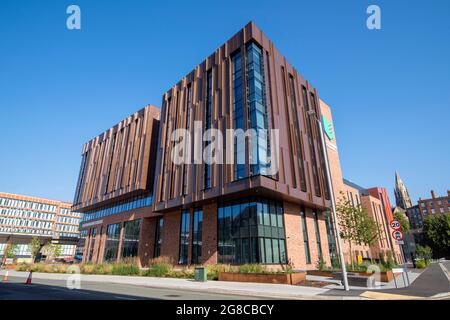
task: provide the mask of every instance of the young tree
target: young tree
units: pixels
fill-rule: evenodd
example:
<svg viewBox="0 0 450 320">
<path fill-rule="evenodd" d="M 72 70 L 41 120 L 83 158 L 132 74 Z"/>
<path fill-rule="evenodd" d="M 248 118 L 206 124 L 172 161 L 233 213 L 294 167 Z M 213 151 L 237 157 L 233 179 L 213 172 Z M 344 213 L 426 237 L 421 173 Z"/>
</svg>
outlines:
<svg viewBox="0 0 450 320">
<path fill-rule="evenodd" d="M 9 259 L 14 259 L 16 256 L 17 246 L 18 248 L 17 244 L 7 243 L 5 248 L 4 251 L 4 256 Z"/>
<path fill-rule="evenodd" d="M 394 219 L 398 220 L 401 224 L 402 228 L 402 232 L 404 233 L 408 233 L 410 230 L 410 225 L 409 221 L 405 215 L 398 211 L 394 213 Z"/>
<path fill-rule="evenodd" d="M 38 237 L 33 237 L 29 245 L 29 247 L 31 254 L 32 261 L 34 264 L 36 257 L 40 251 L 42 246 L 41 247 L 41 243 Z"/>
<path fill-rule="evenodd" d="M 446 257 L 450 257 L 450 213 L 449 213 L 426 217 L 424 224 L 424 228 L 425 236 L 427 241 L 431 246 L 435 254 L 443 255 Z"/>
<path fill-rule="evenodd" d="M 357 232 L 359 237 L 360 242 L 370 247 L 374 244 L 374 242 L 378 240 L 380 236 L 380 230 L 378 225 L 374 219 L 368 215 L 367 210 L 361 209 L 359 215 L 359 224 Z"/>
<path fill-rule="evenodd" d="M 352 242 L 361 243 L 370 246 L 378 239 L 379 235 L 378 225 L 373 218 L 368 215 L 367 211 L 360 206 L 361 205 L 354 206 L 352 202 L 346 198 L 344 193 L 341 191 L 341 196 L 338 204 L 336 208 L 341 234 L 341 238 L 349 242 L 349 246 L 352 269 L 354 266 L 352 247 Z"/>
</svg>

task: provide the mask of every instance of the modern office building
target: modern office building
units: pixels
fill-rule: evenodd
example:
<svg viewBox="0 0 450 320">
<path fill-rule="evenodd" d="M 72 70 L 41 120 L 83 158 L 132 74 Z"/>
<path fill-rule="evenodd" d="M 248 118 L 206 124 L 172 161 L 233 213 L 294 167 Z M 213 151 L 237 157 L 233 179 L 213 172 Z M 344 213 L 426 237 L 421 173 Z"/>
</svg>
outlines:
<svg viewBox="0 0 450 320">
<path fill-rule="evenodd" d="M 309 110 L 320 116 L 318 92 L 281 54 L 267 37 L 253 23 L 249 23 L 164 94 L 161 112 L 161 125 L 155 185 L 155 211 L 163 214 L 160 255 L 170 257 L 180 264 L 203 263 L 207 264 L 224 263 L 238 264 L 255 263 L 277 266 L 290 262 L 295 268 L 314 269 L 320 258 L 329 265 L 330 259 L 328 243 L 330 237 L 324 212 L 330 205 L 330 194 L 324 178 L 324 156 L 321 148 L 318 127 L 314 118 L 308 115 Z M 210 164 L 206 162 L 177 165 L 169 160 L 176 144 L 171 141 L 171 133 L 176 129 L 186 129 L 192 134 L 208 135 L 207 129 L 217 129 L 223 133 L 228 129 L 280 130 L 278 145 L 266 136 L 240 141 L 236 137 L 229 141 L 223 137 L 223 148 L 209 148 L 214 144 L 210 138 L 193 145 L 185 153 L 193 158 L 198 148 L 203 147 L 206 159 L 216 158 L 216 163 Z M 270 172 L 269 166 L 275 166 L 276 160 L 279 170 Z M 202 121 L 202 126 L 196 127 L 194 121 Z"/>
<path fill-rule="evenodd" d="M 77 250 L 77 254 L 83 257 L 83 262 L 90 262 L 97 263 L 115 261 L 138 256 L 142 259 L 141 264 L 146 264 L 153 255 L 154 244 L 151 233 L 155 231 L 157 220 L 154 216 L 152 208 L 153 198 L 153 186 L 160 111 L 156 106 L 146 106 L 85 144 L 82 149 L 82 162 L 74 200 L 73 209 L 83 213 L 80 228 L 80 239 Z"/>
<path fill-rule="evenodd" d="M 353 242 L 351 244 L 351 250 L 349 241 L 343 241 L 344 252 L 344 256 L 347 262 L 350 262 L 350 256 L 354 258 L 359 256 L 359 260 L 368 260 L 372 259 L 379 260 L 382 256 L 386 259 L 386 252 L 391 251 L 396 262 L 402 261 L 399 247 L 391 241 L 389 222 L 392 220 L 392 214 L 386 189 L 382 188 L 373 188 L 367 189 L 347 179 L 343 178 L 335 130 L 334 129 L 332 110 L 325 102 L 321 100 L 320 107 L 322 116 L 321 120 L 324 129 L 326 146 L 336 203 L 348 200 L 354 206 L 360 206 L 367 211 L 368 215 L 376 221 L 378 228 L 378 240 L 371 246 Z"/>
<path fill-rule="evenodd" d="M 424 219 L 429 216 L 446 213 L 450 213 L 450 190 L 448 190 L 446 196 L 439 196 L 437 197 L 434 191 L 431 191 L 431 198 L 425 199 L 420 198 L 418 202 L 419 207 L 422 215 Z"/>
<path fill-rule="evenodd" d="M 249 23 L 184 77 L 163 95 L 161 113 L 154 106 L 143 109 L 84 145 L 79 179 L 73 209 L 84 213 L 78 250 L 85 262 L 115 261 L 135 256 L 143 266 L 152 258 L 163 256 L 180 265 L 225 263 L 230 264 L 258 263 L 277 268 L 290 264 L 293 268 L 316 269 L 320 260 L 329 265 L 336 256 L 335 232 L 329 209 L 331 205 L 330 191 L 325 178 L 325 152 L 322 148 L 318 119 L 322 119 L 323 104 L 317 91 L 286 59 L 254 23 Z M 344 183 L 338 161 L 333 163 L 335 190 L 349 190 L 379 223 L 381 236 L 376 248 L 353 247 L 368 259 L 390 248 L 382 200 Z M 327 142 L 328 157 L 338 159 L 337 146 Z M 330 138 L 334 134 L 324 121 L 326 135 Z M 325 113 L 332 114 L 327 106 Z"/>
<path fill-rule="evenodd" d="M 48 241 L 61 245 L 61 253 L 60 257 L 73 257 L 79 236 L 78 230 L 80 217 L 80 213 L 71 210 L 71 204 L 64 202 L 20 195 L 5 193 L 0 193 L 0 256 L 3 257 L 5 248 L 8 243 L 17 245 L 15 254 L 18 259 L 25 261 L 31 259 L 31 252 L 29 246 L 32 238 L 36 237 L 41 240 L 41 244 L 45 244 Z"/>
</svg>

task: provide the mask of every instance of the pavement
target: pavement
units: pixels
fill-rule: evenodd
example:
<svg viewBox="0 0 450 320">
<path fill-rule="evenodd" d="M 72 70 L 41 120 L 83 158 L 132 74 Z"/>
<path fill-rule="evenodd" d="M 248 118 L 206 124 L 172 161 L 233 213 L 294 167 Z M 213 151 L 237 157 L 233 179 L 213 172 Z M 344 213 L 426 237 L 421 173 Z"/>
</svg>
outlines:
<svg viewBox="0 0 450 320">
<path fill-rule="evenodd" d="M 325 292 L 327 296 L 333 295 L 342 296 L 358 296 L 363 298 L 389 300 L 408 299 L 450 299 L 450 261 L 448 261 L 431 263 L 423 272 L 412 277 L 410 275 L 411 285 L 399 288 L 392 287 L 392 281 L 388 286 L 375 289 L 367 290 L 367 288 L 350 288 L 353 290 L 346 292 L 339 289 L 335 289 Z M 397 283 L 401 282 L 401 278 L 397 277 Z M 416 270 L 410 271 L 409 274 L 414 274 Z"/>
<path fill-rule="evenodd" d="M 28 272 L 9 271 L 9 282 L 0 282 L 0 299 L 101 299 L 106 300 L 169 299 L 202 300 L 251 299 L 278 299 L 333 300 L 376 300 L 425 299 L 450 299 L 450 260 L 439 263 L 433 263 L 424 271 L 410 270 L 411 286 L 401 287 L 401 277 L 397 277 L 397 283 L 400 287 L 396 290 L 392 282 L 381 287 L 372 289 L 352 287 L 350 291 L 344 291 L 334 280 L 321 277 L 307 276 L 308 280 L 330 282 L 330 285 L 322 288 L 276 284 L 246 283 L 217 281 L 197 282 L 191 279 L 181 279 L 129 276 L 52 274 L 46 273 L 33 273 L 33 285 L 25 285 L 25 281 L 29 274 Z M 79 289 L 69 289 L 67 285 L 79 283 Z M 5 271 L 1 270 L 0 274 L 2 277 Z"/>
</svg>

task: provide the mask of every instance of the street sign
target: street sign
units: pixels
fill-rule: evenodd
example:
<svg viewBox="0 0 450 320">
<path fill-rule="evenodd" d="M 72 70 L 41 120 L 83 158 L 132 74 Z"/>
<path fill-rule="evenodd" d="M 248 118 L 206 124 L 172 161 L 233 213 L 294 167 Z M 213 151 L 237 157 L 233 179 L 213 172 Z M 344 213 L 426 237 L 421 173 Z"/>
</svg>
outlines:
<svg viewBox="0 0 450 320">
<path fill-rule="evenodd" d="M 393 220 L 390 222 L 390 226 L 395 230 L 401 230 L 401 223 L 397 220 Z"/>
<path fill-rule="evenodd" d="M 400 241 L 404 239 L 404 236 L 402 232 L 398 230 L 394 230 L 392 233 L 392 236 L 395 240 Z"/>
<path fill-rule="evenodd" d="M 395 273 L 404 273 L 404 269 L 402 268 L 392 268 L 392 272 Z"/>
<path fill-rule="evenodd" d="M 403 240 L 401 241 L 396 241 L 396 244 L 400 245 L 404 245 L 404 241 Z"/>
</svg>

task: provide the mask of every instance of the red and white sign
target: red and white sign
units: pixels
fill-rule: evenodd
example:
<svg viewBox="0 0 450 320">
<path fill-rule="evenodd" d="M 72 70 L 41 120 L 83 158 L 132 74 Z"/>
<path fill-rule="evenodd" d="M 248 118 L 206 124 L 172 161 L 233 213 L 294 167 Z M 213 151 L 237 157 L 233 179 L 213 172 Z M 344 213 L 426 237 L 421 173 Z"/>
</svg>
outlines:
<svg viewBox="0 0 450 320">
<path fill-rule="evenodd" d="M 397 230 L 401 230 L 401 226 L 402 227 L 400 222 L 397 220 L 392 220 L 390 223 L 391 228 L 397 231 Z"/>
<path fill-rule="evenodd" d="M 404 236 L 402 232 L 398 230 L 394 230 L 392 233 L 392 237 L 396 240 L 398 241 L 402 241 L 404 238 Z"/>
</svg>

